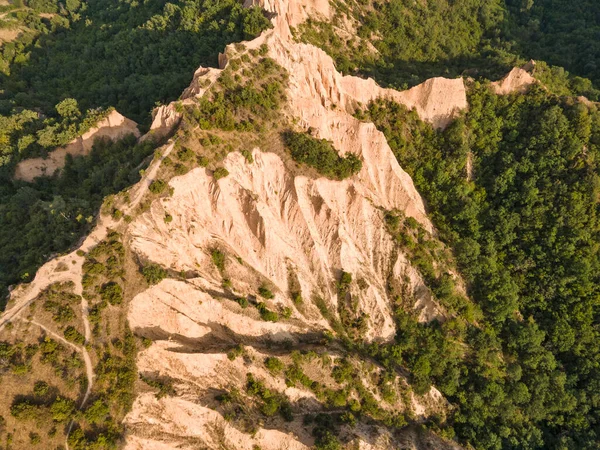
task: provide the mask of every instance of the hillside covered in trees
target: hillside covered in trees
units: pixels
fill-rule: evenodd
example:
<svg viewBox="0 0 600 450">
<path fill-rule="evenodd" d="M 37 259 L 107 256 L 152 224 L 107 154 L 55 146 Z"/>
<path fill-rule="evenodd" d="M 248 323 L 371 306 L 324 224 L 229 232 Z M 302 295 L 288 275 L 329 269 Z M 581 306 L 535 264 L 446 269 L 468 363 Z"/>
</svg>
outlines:
<svg viewBox="0 0 600 450">
<path fill-rule="evenodd" d="M 501 77 L 516 65 L 520 65 L 533 58 L 540 61 L 537 75 L 562 93 L 585 95 L 592 100 L 599 98 L 598 87 L 591 84 L 599 81 L 596 67 L 600 58 L 596 36 L 600 30 L 600 13 L 597 2 L 582 0 L 573 2 L 558 0 L 460 0 L 451 2 L 447 0 L 429 0 L 422 2 L 407 0 L 394 0 L 378 2 L 353 1 L 334 5 L 335 13 L 332 21 L 310 20 L 300 26 L 298 32 L 300 38 L 321 47 L 334 57 L 341 72 L 374 77 L 378 82 L 401 89 L 413 86 L 428 78 L 436 76 L 466 76 L 493 80 Z M 356 24 L 356 33 L 349 36 L 337 31 L 345 27 L 343 17 L 347 17 Z"/>
<path fill-rule="evenodd" d="M 180 406 L 199 428 L 210 414 L 213 435 L 207 448 L 227 448 L 225 429 L 253 450 L 269 432 L 295 449 L 337 450 L 354 448 L 361 439 L 377 448 L 397 448 L 414 433 L 418 448 L 513 449 L 598 449 L 600 441 L 600 108 L 600 4 L 591 0 L 353 0 L 331 2 L 331 21 L 317 14 L 292 29 L 292 38 L 229 47 L 227 66 L 202 97 L 172 106 L 182 119 L 168 144 L 127 138 L 97 142 L 89 155 L 68 159 L 60 173 L 28 183 L 12 176 L 18 161 L 41 156 L 85 133 L 113 108 L 148 129 L 153 107 L 176 100 L 199 66 L 214 66 L 225 45 L 253 39 L 272 27 L 275 14 L 231 0 L 0 0 L 0 243 L 0 309 L 5 308 L 9 286 L 32 281 L 38 268 L 56 255 L 71 255 L 56 266 L 57 278 L 76 275 L 76 281 L 49 284 L 0 325 L 0 383 L 9 392 L 0 403 L 0 448 L 31 447 L 114 449 L 124 446 L 129 435 L 155 437 L 149 425 L 176 419 L 163 412 Z M 380 85 L 403 91 L 432 77 L 462 78 L 468 103 L 445 129 L 438 129 L 390 97 L 362 103 L 352 99 L 343 104 L 337 80 L 328 70 L 291 73 L 317 52 L 301 54 L 299 42 L 321 47 L 344 75 L 374 78 Z M 531 59 L 536 83 L 521 91 L 498 95 L 491 83 Z M 93 229 L 101 212 L 115 224 L 92 246 L 75 251 L 83 236 Z M 201 438 L 163 431 L 155 433 L 174 447 L 195 448 Z M 126 423 L 135 401 L 151 406 Z M 426 302 L 435 314 L 419 314 L 416 300 Z M 139 198 L 126 190 L 142 179 Z M 391 207 L 398 194 L 407 210 Z"/>
</svg>

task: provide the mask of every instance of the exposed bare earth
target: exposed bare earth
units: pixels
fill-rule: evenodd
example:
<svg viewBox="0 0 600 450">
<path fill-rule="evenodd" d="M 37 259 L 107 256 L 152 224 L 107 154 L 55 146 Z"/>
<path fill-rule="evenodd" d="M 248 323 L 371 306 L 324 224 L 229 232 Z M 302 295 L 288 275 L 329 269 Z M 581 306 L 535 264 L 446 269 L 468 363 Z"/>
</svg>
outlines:
<svg viewBox="0 0 600 450">
<path fill-rule="evenodd" d="M 0 29 L 0 44 L 12 41 L 16 39 L 20 36 L 21 32 L 22 31 L 18 28 L 14 28 L 16 29 Z"/>
<path fill-rule="evenodd" d="M 532 75 L 522 68 L 515 67 L 502 79 L 496 82 L 491 83 L 494 90 L 497 94 L 504 95 L 516 92 L 525 93 L 530 86 L 538 82 Z"/>
</svg>

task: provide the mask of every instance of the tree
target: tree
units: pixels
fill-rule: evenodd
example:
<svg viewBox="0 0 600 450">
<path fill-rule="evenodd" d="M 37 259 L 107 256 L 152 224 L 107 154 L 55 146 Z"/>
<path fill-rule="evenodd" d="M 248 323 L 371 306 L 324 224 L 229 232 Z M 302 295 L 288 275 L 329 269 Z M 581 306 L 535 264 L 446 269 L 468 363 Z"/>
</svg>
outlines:
<svg viewBox="0 0 600 450">
<path fill-rule="evenodd" d="M 69 399 L 61 397 L 58 397 L 50 407 L 50 412 L 54 421 L 59 422 L 66 422 L 72 417 L 75 410 L 75 405 L 73 401 Z"/>
<path fill-rule="evenodd" d="M 78 104 L 76 100 L 72 98 L 67 98 L 57 104 L 55 108 L 60 117 L 72 121 L 76 119 L 81 116 L 81 112 L 79 111 Z"/>
</svg>

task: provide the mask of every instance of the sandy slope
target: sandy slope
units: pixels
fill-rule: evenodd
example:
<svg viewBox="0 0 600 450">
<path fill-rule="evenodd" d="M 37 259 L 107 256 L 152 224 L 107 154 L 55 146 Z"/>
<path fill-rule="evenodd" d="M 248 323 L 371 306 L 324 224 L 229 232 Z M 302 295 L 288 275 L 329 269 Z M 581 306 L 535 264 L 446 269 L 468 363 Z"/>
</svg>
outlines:
<svg viewBox="0 0 600 450">
<path fill-rule="evenodd" d="M 491 83 L 495 93 L 502 95 L 506 95 L 515 92 L 525 93 L 530 86 L 538 82 L 530 73 L 522 68 L 514 67 L 505 77 L 498 81 Z"/>
<path fill-rule="evenodd" d="M 467 107 L 463 80 L 434 79 L 403 93 L 379 88 L 374 81 L 342 76 L 336 71 L 332 59 L 315 47 L 290 41 L 288 24 L 297 22 L 307 9 L 327 8 L 325 1 L 303 6 L 295 2 L 277 2 L 266 7 L 278 13 L 275 29 L 246 45 L 251 49 L 267 43 L 270 56 L 289 72 L 288 106 L 300 128 L 311 128 L 320 137 L 331 140 L 340 154 L 355 153 L 363 160 L 363 170 L 351 179 L 340 181 L 291 176 L 279 156 L 255 148 L 251 165 L 238 152 L 230 153 L 223 163 L 231 175 L 216 182 L 209 170 L 199 168 L 169 181 L 174 190 L 173 196 L 154 202 L 150 210 L 137 218 L 129 227 L 130 247 L 144 259 L 157 262 L 172 269 L 197 274 L 186 282 L 166 281 L 135 297 L 130 306 L 129 322 L 137 332 L 156 340 L 152 347 L 139 356 L 139 370 L 171 376 L 178 380 L 178 392 L 199 392 L 236 385 L 243 389 L 245 371 L 261 370 L 254 364 L 234 365 L 225 356 L 227 346 L 240 341 L 257 348 L 282 339 L 295 343 L 315 331 L 329 328 L 310 301 L 303 313 L 296 311 L 290 322 L 271 324 L 261 321 L 252 310 L 242 310 L 229 300 L 220 285 L 221 277 L 210 261 L 210 249 L 218 247 L 228 255 L 225 275 L 232 279 L 234 293 L 253 294 L 262 280 L 273 286 L 276 296 L 268 306 L 293 306 L 289 296 L 291 271 L 298 279 L 305 300 L 320 295 L 335 313 L 337 306 L 335 279 L 341 269 L 351 273 L 362 284 L 351 289 L 361 311 L 369 315 L 367 339 L 390 340 L 395 331 L 387 289 L 389 279 L 406 280 L 425 321 L 442 315 L 415 270 L 398 250 L 384 227 L 383 210 L 395 208 L 418 220 L 426 229 L 432 229 L 421 198 L 408 175 L 399 166 L 384 137 L 372 124 L 360 122 L 350 115 L 356 105 L 384 96 L 406 104 L 435 126 L 444 127 L 458 111 Z M 255 442 L 262 448 L 280 448 L 284 442 L 294 449 L 311 443 L 299 428 L 294 431 L 294 438 L 272 435 L 237 438 L 239 432 L 203 403 L 184 394 L 160 399 L 141 393 L 125 421 L 129 425 L 128 449 L 217 448 L 211 428 L 217 426 L 233 448 L 250 448 Z M 375 436 L 357 441 L 365 448 L 389 448 L 391 442 L 381 429 Z M 426 415 L 430 407 L 444 401 L 433 390 L 427 407 L 414 398 L 417 413 Z M 231 46 L 220 59 L 222 65 L 237 52 Z M 202 73 L 194 79 L 194 85 L 203 86 Z M 169 224 L 164 221 L 166 212 L 174 218 Z M 185 95 L 203 95 L 192 88 Z"/>
</svg>

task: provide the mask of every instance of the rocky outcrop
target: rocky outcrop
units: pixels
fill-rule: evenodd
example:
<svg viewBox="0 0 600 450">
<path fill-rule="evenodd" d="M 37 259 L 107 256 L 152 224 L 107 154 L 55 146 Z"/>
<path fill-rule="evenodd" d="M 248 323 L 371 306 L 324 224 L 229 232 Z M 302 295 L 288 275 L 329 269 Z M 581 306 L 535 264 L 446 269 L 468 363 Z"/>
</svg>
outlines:
<svg viewBox="0 0 600 450">
<path fill-rule="evenodd" d="M 190 99 L 196 97 L 201 97 L 212 85 L 216 81 L 222 70 L 215 68 L 211 68 L 199 67 L 196 71 L 189 87 L 184 90 L 181 96 L 181 99 Z"/>
<path fill-rule="evenodd" d="M 505 77 L 498 81 L 491 83 L 491 85 L 495 93 L 501 95 L 506 95 L 514 92 L 525 93 L 531 85 L 538 83 L 538 81 L 529 73 L 535 67 L 535 63 L 533 60 L 522 67 L 514 67 Z"/>
<path fill-rule="evenodd" d="M 23 160 L 17 164 L 14 175 L 15 179 L 31 182 L 37 177 L 44 176 L 51 176 L 64 167 L 65 161 L 67 155 L 76 156 L 81 156 L 89 153 L 97 139 L 104 139 L 106 138 L 116 140 L 131 134 L 139 138 L 140 133 L 135 122 L 123 116 L 115 110 L 112 110 L 105 118 L 100 121 L 92 128 L 82 135 L 78 137 L 64 147 L 59 148 L 49 153 L 47 158 L 35 158 Z"/>
<path fill-rule="evenodd" d="M 223 251 L 244 261 L 244 265 L 236 264 L 232 281 L 238 292 L 256 291 L 252 284 L 258 275 L 278 289 L 277 302 L 284 306 L 293 306 L 289 300 L 290 272 L 294 273 L 304 299 L 319 295 L 337 310 L 335 281 L 338 271 L 343 270 L 362 280 L 362 286 L 353 294 L 360 298 L 359 309 L 370 317 L 367 338 L 389 340 L 395 332 L 390 305 L 387 299 L 388 277 L 399 279 L 408 276 L 413 282 L 413 291 L 426 295 L 427 291 L 417 273 L 403 256 L 396 254 L 396 246 L 386 230 L 380 205 L 387 201 L 388 207 L 411 212 L 415 201 L 397 186 L 395 190 L 382 190 L 378 198 L 361 179 L 369 180 L 368 170 L 382 162 L 368 160 L 370 155 L 363 153 L 365 174 L 352 180 L 338 181 L 290 176 L 279 156 L 257 150 L 253 152 L 254 163 L 249 165 L 240 153 L 231 153 L 223 163 L 231 174 L 217 183 L 209 170 L 199 168 L 172 180 L 173 196 L 153 205 L 151 211 L 143 215 L 131 225 L 131 248 L 146 259 L 158 262 L 178 272 L 194 271 L 215 290 L 220 286 L 220 277 L 215 274 L 209 255 L 211 248 L 222 247 Z M 314 307 L 312 316 L 321 320 L 307 320 L 317 326 L 328 326 Z M 166 224 L 164 218 L 167 213 L 174 219 Z M 156 313 L 155 320 L 159 323 L 164 316 Z M 432 307 L 429 299 L 422 307 Z M 133 314 L 129 320 L 137 320 Z"/>
<path fill-rule="evenodd" d="M 141 142 L 151 139 L 158 142 L 170 134 L 180 122 L 182 115 L 176 111 L 175 105 L 172 103 L 168 105 L 162 105 L 153 110 L 153 120 L 149 132 L 142 136 Z"/>
</svg>

